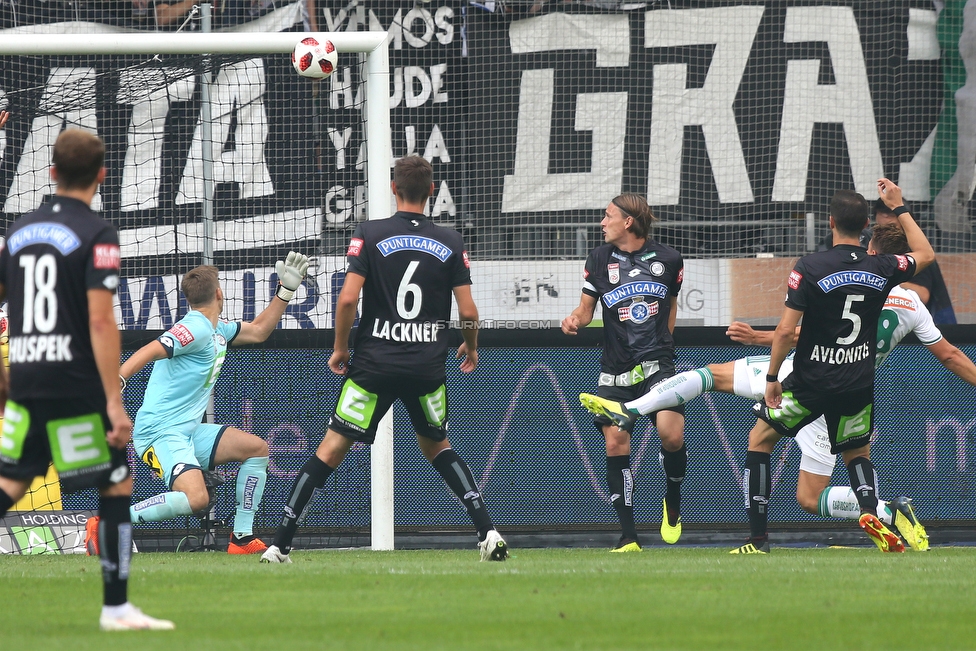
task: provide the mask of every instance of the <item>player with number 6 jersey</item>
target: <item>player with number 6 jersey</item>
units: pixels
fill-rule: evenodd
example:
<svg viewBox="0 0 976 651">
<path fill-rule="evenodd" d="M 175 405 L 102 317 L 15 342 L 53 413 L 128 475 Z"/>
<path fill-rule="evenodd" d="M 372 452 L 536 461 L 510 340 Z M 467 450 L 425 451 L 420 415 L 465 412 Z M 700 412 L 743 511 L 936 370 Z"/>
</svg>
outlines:
<svg viewBox="0 0 976 651">
<path fill-rule="evenodd" d="M 284 509 L 284 515 L 272 545 L 261 559 L 270 563 L 290 563 L 291 544 L 301 516 L 316 489 L 322 487 L 356 441 L 372 444 L 380 421 L 397 399 L 403 404 L 413 424 L 420 449 L 467 510 L 478 533 L 481 560 L 503 561 L 508 555 L 506 543 L 494 527 L 472 473 L 447 439 L 448 409 L 445 366 L 452 293 L 457 302 L 463 342 L 458 349 L 461 372 L 472 372 L 477 364 L 477 309 L 471 295 L 469 263 L 463 240 L 457 232 L 432 224 L 423 214 L 434 188 L 431 163 L 416 155 L 397 160 L 391 186 L 399 210 L 390 218 L 359 224 L 347 250 L 348 270 L 337 302 L 335 346 L 329 365 L 333 372 L 346 376 L 325 436 L 315 452 L 298 473 Z M 348 342 L 361 292 L 362 308 L 351 364 Z"/>
</svg>

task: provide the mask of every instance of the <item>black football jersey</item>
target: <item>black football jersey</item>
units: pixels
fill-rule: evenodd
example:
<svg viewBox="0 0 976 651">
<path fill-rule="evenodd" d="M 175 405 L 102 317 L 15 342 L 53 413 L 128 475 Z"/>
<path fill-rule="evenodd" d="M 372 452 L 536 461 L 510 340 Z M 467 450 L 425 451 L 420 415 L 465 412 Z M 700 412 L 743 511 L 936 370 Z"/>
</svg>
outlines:
<svg viewBox="0 0 976 651">
<path fill-rule="evenodd" d="M 0 254 L 0 281 L 6 289 L 9 323 L 10 398 L 14 400 L 104 395 L 91 344 L 87 295 L 88 289 L 104 289 L 114 293 L 118 286 L 121 260 L 118 236 L 115 228 L 96 214 L 81 200 L 56 196 L 49 203 L 17 220 L 7 232 L 4 247 Z"/>
<path fill-rule="evenodd" d="M 640 250 L 632 253 L 623 252 L 608 243 L 591 251 L 585 262 L 583 292 L 601 300 L 604 326 L 604 344 L 600 367 L 603 372 L 617 374 L 627 371 L 643 361 L 671 360 L 674 356 L 674 341 L 668 326 L 672 298 L 679 294 L 683 278 L 683 261 L 679 252 L 649 238 Z"/>
<path fill-rule="evenodd" d="M 870 255 L 862 248 L 850 245 L 838 245 L 829 250 L 808 255 L 800 259 L 789 276 L 786 306 L 805 313 L 796 348 L 793 374 L 808 389 L 821 393 L 832 393 L 873 387 L 878 320 L 889 292 L 895 285 L 911 279 L 917 266 L 911 255 Z"/>
<path fill-rule="evenodd" d="M 354 344 L 353 365 L 366 370 L 434 379 L 444 376 L 446 355 L 450 343 L 447 328 L 450 320 L 454 286 L 471 284 L 468 258 L 461 235 L 455 231 L 432 224 L 422 213 L 398 212 L 390 218 L 360 223 L 353 235 L 347 253 L 348 271 L 365 277 L 359 326 Z"/>
</svg>

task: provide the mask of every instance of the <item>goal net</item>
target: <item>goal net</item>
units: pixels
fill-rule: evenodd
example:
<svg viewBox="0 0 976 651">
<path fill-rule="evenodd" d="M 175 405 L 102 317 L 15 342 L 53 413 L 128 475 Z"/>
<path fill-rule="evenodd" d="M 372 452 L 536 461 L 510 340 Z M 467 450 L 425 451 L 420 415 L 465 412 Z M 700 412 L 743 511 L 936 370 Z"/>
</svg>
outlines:
<svg viewBox="0 0 976 651">
<path fill-rule="evenodd" d="M 198 264 L 217 264 L 226 298 L 224 318 L 250 320 L 266 306 L 278 284 L 273 264 L 291 249 L 308 254 L 315 265 L 284 318 L 284 326 L 328 328 L 330 313 L 309 315 L 319 298 L 318 286 L 341 286 L 348 231 L 330 227 L 321 200 L 338 182 L 352 189 L 340 204 L 348 207 L 351 223 L 390 215 L 389 69 L 385 33 L 316 34 L 333 41 L 343 60 L 342 78 L 348 85 L 346 143 L 355 138 L 359 150 L 351 153 L 348 167 L 337 174 L 323 170 L 319 138 L 326 126 L 315 105 L 326 84 L 298 77 L 289 56 L 302 33 L 134 34 L 104 30 L 98 34 L 3 34 L 0 52 L 5 73 L 1 108 L 12 114 L 3 134 L 3 210 L 8 222 L 36 208 L 55 190 L 48 174 L 54 140 L 65 127 L 81 128 L 100 135 L 106 143 L 108 177 L 92 204 L 119 228 L 124 277 L 118 292 L 117 317 L 124 330 L 167 329 L 189 310 L 177 288 L 180 275 Z M 250 355 L 224 365 L 225 382 L 215 396 L 213 420 L 246 428 L 270 440 L 272 453 L 267 495 L 255 523 L 260 528 L 276 526 L 293 477 L 321 436 L 338 387 L 320 350 L 304 354 L 294 349 Z M 305 519 L 304 535 L 316 535 L 318 544 L 371 544 L 378 549 L 392 547 L 392 443 L 387 435 L 372 452 L 355 449 L 325 496 L 314 502 Z M 54 549 L 78 552 L 84 523 L 74 511 L 92 509 L 98 501 L 94 491 L 61 496 L 53 469 L 17 504 L 16 523 L 0 528 L 2 550 L 37 554 Z M 316 375 L 302 415 L 281 407 L 275 388 L 264 386 L 267 375 L 302 363 L 301 375 Z M 189 519 L 152 525 L 166 533 L 149 541 L 148 548 L 212 544 Z M 136 474 L 135 502 L 167 489 L 132 458 Z M 233 483 L 215 491 L 215 509 L 208 518 L 222 524 L 234 511 Z M 132 413 L 140 404 L 149 371 L 141 373 L 125 394 Z M 299 125 L 306 137 L 298 139 L 281 125 Z M 235 468 L 222 469 L 232 480 Z M 295 346 L 284 336 L 280 346 Z"/>
</svg>

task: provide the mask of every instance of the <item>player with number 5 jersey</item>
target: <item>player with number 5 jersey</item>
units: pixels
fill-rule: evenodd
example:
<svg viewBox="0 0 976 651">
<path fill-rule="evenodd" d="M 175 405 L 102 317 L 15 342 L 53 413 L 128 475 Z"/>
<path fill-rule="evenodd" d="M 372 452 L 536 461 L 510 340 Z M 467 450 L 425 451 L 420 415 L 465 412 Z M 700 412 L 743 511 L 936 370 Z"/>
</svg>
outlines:
<svg viewBox="0 0 976 651">
<path fill-rule="evenodd" d="M 508 555 L 506 543 L 493 526 L 473 475 L 464 460 L 453 450 L 447 438 L 448 409 L 445 366 L 452 295 L 457 302 L 464 343 L 457 349 L 461 372 L 472 372 L 477 364 L 477 309 L 471 295 L 469 263 L 461 235 L 432 223 L 423 214 L 434 188 L 431 163 L 418 156 L 409 156 L 396 161 L 392 186 L 398 210 L 391 218 L 361 223 L 352 237 L 347 251 L 348 271 L 336 305 L 335 350 L 328 364 L 333 372 L 346 376 L 324 439 L 297 475 L 273 544 L 262 557 L 262 562 L 287 563 L 299 519 L 316 489 L 321 488 L 355 442 L 373 443 L 379 422 L 396 400 L 400 400 L 410 417 L 421 450 L 467 510 L 478 533 L 481 560 L 503 561 Z M 362 308 L 351 364 L 348 342 L 361 292 Z"/>
</svg>

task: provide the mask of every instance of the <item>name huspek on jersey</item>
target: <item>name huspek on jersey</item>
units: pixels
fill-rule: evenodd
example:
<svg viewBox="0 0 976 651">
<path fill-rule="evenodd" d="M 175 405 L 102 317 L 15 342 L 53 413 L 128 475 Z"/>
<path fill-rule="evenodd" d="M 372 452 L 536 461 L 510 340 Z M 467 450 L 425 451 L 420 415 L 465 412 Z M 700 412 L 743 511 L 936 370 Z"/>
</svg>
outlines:
<svg viewBox="0 0 976 651">
<path fill-rule="evenodd" d="M 407 250 L 414 250 L 431 254 L 442 262 L 446 262 L 453 252 L 449 247 L 434 239 L 420 236 L 404 235 L 390 236 L 376 244 L 378 250 L 385 257 L 397 252 Z"/>
<path fill-rule="evenodd" d="M 70 349 L 71 341 L 71 334 L 53 334 L 49 335 L 18 336 L 9 338 L 9 363 L 14 364 L 41 362 L 65 362 L 72 361 L 73 357 Z"/>
<path fill-rule="evenodd" d="M 815 344 L 810 355 L 810 360 L 835 365 L 855 363 L 865 359 L 871 354 L 871 342 L 866 342 L 853 348 L 840 348 L 828 347 Z"/>
<path fill-rule="evenodd" d="M 841 287 L 854 285 L 867 287 L 880 291 L 884 290 L 887 280 L 885 277 L 872 273 L 860 271 L 844 271 L 828 275 L 817 282 L 817 285 L 826 293 Z"/>
<path fill-rule="evenodd" d="M 376 338 L 400 342 L 438 342 L 438 332 L 443 328 L 439 323 L 425 322 L 418 323 L 408 322 L 391 322 L 387 320 L 378 319 L 374 319 L 371 335 Z"/>
</svg>

